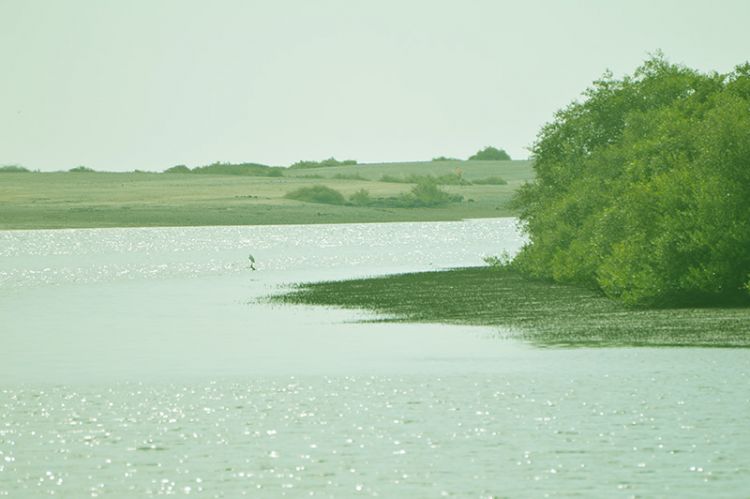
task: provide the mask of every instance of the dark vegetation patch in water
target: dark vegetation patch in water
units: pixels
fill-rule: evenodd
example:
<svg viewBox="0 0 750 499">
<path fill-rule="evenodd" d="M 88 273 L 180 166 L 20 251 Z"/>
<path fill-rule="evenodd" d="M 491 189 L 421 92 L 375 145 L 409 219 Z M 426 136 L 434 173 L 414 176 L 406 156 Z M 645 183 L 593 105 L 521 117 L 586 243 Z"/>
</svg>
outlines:
<svg viewBox="0 0 750 499">
<path fill-rule="evenodd" d="M 541 346 L 683 346 L 750 347 L 750 308 L 725 308 L 633 309 L 611 300 L 594 290 L 526 278 L 511 270 L 477 267 L 445 271 L 413 273 L 344 281 L 300 284 L 287 294 L 271 297 L 272 301 L 279 303 L 319 305 L 371 310 L 385 315 L 384 321 L 405 322 L 428 322 L 509 327 L 516 331 L 518 336 Z"/>
</svg>

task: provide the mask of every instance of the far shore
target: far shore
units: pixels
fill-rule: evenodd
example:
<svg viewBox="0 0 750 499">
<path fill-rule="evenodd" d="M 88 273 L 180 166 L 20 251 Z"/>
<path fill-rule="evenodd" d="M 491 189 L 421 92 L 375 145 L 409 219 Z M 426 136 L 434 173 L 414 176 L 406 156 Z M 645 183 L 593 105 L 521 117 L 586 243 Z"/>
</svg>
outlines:
<svg viewBox="0 0 750 499">
<path fill-rule="evenodd" d="M 219 175 L 179 173 L 46 172 L 0 173 L 0 230 L 27 229 L 241 225 L 302 224 L 425 221 L 452 221 L 473 218 L 490 218 L 516 215 L 509 202 L 514 192 L 534 175 L 530 161 L 438 161 L 329 167 L 295 170 L 283 169 L 283 176 Z M 321 185 L 334 189 L 346 197 L 364 189 L 374 199 L 404 195 L 415 185 L 407 180 L 414 175 L 435 177 L 461 175 L 462 185 L 440 185 L 441 189 L 462 200 L 436 206 L 410 208 L 342 205 L 306 202 L 284 197 L 290 192 L 301 187 Z M 502 178 L 505 184 L 481 183 L 494 178 Z"/>
</svg>

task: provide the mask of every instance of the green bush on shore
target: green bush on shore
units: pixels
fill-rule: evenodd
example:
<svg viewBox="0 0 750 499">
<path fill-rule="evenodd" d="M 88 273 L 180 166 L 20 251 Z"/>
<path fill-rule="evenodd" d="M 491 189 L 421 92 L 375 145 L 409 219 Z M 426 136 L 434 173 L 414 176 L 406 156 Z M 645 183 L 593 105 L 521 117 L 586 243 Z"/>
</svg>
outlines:
<svg viewBox="0 0 750 499">
<path fill-rule="evenodd" d="M 463 200 L 463 196 L 459 195 L 453 195 L 440 189 L 436 183 L 428 179 L 422 179 L 407 193 L 394 197 L 372 199 L 364 189 L 357 193 L 357 200 L 361 205 L 365 200 L 369 200 L 368 206 L 395 208 L 407 208 L 430 207 L 443 205 L 454 202 L 459 202 Z"/>
<path fill-rule="evenodd" d="M 543 127 L 532 149 L 536 180 L 520 189 L 515 203 L 530 241 L 512 265 L 528 275 L 599 288 L 607 295 L 633 306 L 668 306 L 697 304 L 747 302 L 750 277 L 750 75 L 750 64 L 744 63 L 729 74 L 701 73 L 656 56 L 646 61 L 634 74 L 617 80 L 607 73 L 585 92 L 585 101 L 575 102 L 555 114 L 554 120 Z"/>
<path fill-rule="evenodd" d="M 286 198 L 300 201 L 336 205 L 348 205 L 364 207 L 377 207 L 400 208 L 430 207 L 442 205 L 453 202 L 459 202 L 463 200 L 463 196 L 451 194 L 440 189 L 433 181 L 422 181 L 413 187 L 410 191 L 399 196 L 383 198 L 373 198 L 367 190 L 361 189 L 351 195 L 348 200 L 337 190 L 321 185 L 300 188 L 285 194 Z"/>
<path fill-rule="evenodd" d="M 329 187 L 321 185 L 316 185 L 308 187 L 303 187 L 289 192 L 284 196 L 287 198 L 306 202 L 327 204 L 338 205 L 342 205 L 346 203 L 344 196 L 338 191 Z"/>
</svg>

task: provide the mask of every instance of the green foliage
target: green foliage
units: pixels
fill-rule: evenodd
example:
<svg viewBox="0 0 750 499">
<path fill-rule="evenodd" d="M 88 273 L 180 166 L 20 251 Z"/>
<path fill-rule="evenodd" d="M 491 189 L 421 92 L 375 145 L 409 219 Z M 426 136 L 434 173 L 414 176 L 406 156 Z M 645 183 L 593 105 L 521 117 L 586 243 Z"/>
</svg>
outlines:
<svg viewBox="0 0 750 499">
<path fill-rule="evenodd" d="M 206 166 L 197 167 L 191 170 L 190 173 L 197 174 L 226 175 L 239 175 L 256 176 L 279 177 L 283 176 L 282 168 L 271 167 L 266 165 L 253 163 L 243 163 L 237 164 L 217 162 Z"/>
<path fill-rule="evenodd" d="M 362 189 L 351 196 L 350 201 L 352 205 L 386 208 L 409 208 L 432 207 L 439 206 L 454 202 L 461 202 L 464 196 L 458 195 L 453 195 L 440 189 L 433 178 L 423 176 L 409 192 L 394 197 L 376 198 L 371 198 L 368 191 Z"/>
<path fill-rule="evenodd" d="M 19 165 L 2 165 L 4 166 L 0 166 L 0 173 L 28 173 L 31 171 L 26 168 Z"/>
<path fill-rule="evenodd" d="M 411 190 L 410 192 L 402 197 L 403 201 L 410 207 L 425 207 L 442 205 L 452 202 L 459 202 L 463 200 L 463 196 L 457 195 L 452 195 L 440 189 L 434 181 L 427 179 L 419 181 Z"/>
<path fill-rule="evenodd" d="M 440 189 L 433 181 L 422 181 L 413 187 L 410 192 L 395 197 L 379 198 L 372 198 L 367 190 L 361 189 L 351 195 L 348 202 L 340 192 L 328 187 L 320 185 L 300 188 L 285 194 L 286 198 L 307 202 L 337 205 L 348 204 L 354 206 L 366 207 L 409 208 L 438 206 L 453 202 L 459 202 L 463 200 L 463 196 L 450 194 Z"/>
<path fill-rule="evenodd" d="M 320 161 L 300 161 L 293 164 L 288 167 L 294 169 L 321 168 L 322 167 L 350 166 L 356 165 L 358 161 L 354 160 L 347 160 L 339 161 L 333 157 Z"/>
<path fill-rule="evenodd" d="M 285 196 L 287 198 L 306 202 L 337 205 L 343 205 L 346 201 L 344 197 L 340 192 L 328 187 L 320 185 L 314 185 L 316 186 L 303 187 L 287 193 Z"/>
<path fill-rule="evenodd" d="M 441 156 L 433 158 L 432 159 L 431 161 L 436 162 L 455 161 L 462 161 L 458 158 L 448 157 L 444 156 Z"/>
<path fill-rule="evenodd" d="M 663 306 L 734 301 L 747 297 L 745 286 L 750 269 L 750 70 L 747 64 L 727 75 L 705 74 L 666 61 L 658 55 L 645 62 L 633 75 L 617 80 L 607 73 L 585 92 L 585 101 L 573 103 L 556 114 L 554 120 L 543 127 L 532 150 L 535 159 L 536 181 L 521 188 L 515 201 L 530 241 L 514 262 L 515 267 L 530 275 L 599 288 L 609 296 L 635 306 Z"/>
<path fill-rule="evenodd" d="M 190 168 L 185 165 L 176 165 L 172 167 L 165 170 L 164 173 L 191 173 L 191 172 Z"/>
<path fill-rule="evenodd" d="M 480 160 L 484 161 L 495 160 L 509 160 L 511 159 L 507 152 L 502 149 L 498 149 L 489 145 L 472 156 L 467 159 L 472 160 Z"/>
<path fill-rule="evenodd" d="M 349 200 L 349 204 L 356 206 L 387 208 L 407 208 L 430 207 L 438 206 L 453 202 L 459 202 L 463 200 L 463 197 L 459 195 L 452 195 L 438 188 L 434 182 L 428 181 L 421 181 L 408 192 L 399 196 L 391 197 L 372 198 L 367 190 L 361 189 L 350 196 Z"/>
<path fill-rule="evenodd" d="M 433 182 L 439 185 L 471 185 L 471 182 L 465 179 L 461 173 L 451 173 L 434 177 L 428 176 L 410 176 L 410 181 L 413 182 L 419 183 L 424 181 Z"/>
<path fill-rule="evenodd" d="M 362 177 L 359 173 L 347 174 L 341 173 L 340 173 L 333 175 L 331 178 L 342 180 L 353 180 L 368 181 L 369 179 Z"/>
<path fill-rule="evenodd" d="M 456 173 L 452 173 L 438 176 L 428 175 L 421 175 L 411 174 L 403 177 L 399 177 L 392 175 L 383 175 L 380 179 L 381 182 L 396 183 L 431 183 L 439 185 L 471 185 L 471 182 L 463 178 L 462 174 Z"/>
<path fill-rule="evenodd" d="M 355 206 L 372 206 L 374 201 L 371 197 L 369 192 L 365 189 L 361 189 L 353 193 L 349 198 L 349 203 Z"/>
<path fill-rule="evenodd" d="M 472 184 L 481 185 L 507 185 L 507 181 L 500 177 L 495 176 L 485 178 L 473 180 Z"/>
<path fill-rule="evenodd" d="M 508 252 L 504 250 L 498 255 L 492 255 L 484 256 L 482 259 L 488 266 L 494 269 L 510 269 L 513 259 Z"/>
<path fill-rule="evenodd" d="M 74 173 L 91 173 L 95 172 L 95 170 L 91 168 L 82 165 L 70 169 L 69 172 Z"/>
<path fill-rule="evenodd" d="M 387 174 L 385 174 L 380 177 L 379 181 L 381 182 L 394 183 L 406 183 L 406 180 L 402 177 L 397 177 L 393 175 Z"/>
</svg>

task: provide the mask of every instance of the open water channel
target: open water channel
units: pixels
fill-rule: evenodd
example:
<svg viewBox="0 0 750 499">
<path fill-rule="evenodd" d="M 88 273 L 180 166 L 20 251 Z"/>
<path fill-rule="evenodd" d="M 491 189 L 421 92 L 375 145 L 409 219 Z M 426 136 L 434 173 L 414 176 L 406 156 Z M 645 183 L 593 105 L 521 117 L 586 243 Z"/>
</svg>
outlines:
<svg viewBox="0 0 750 499">
<path fill-rule="evenodd" d="M 430 223 L 20 231 L 0 231 L 0 497 L 132 497 L 169 494 L 205 497 L 276 496 L 487 497 L 749 497 L 750 489 L 750 350 L 691 348 L 537 348 L 509 338 L 513 333 L 490 328 L 358 322 L 372 315 L 324 308 L 270 305 L 262 299 L 294 283 L 483 264 L 480 257 L 518 249 L 523 242 L 512 219 Z M 255 256 L 257 271 L 249 269 L 248 254 Z"/>
</svg>

